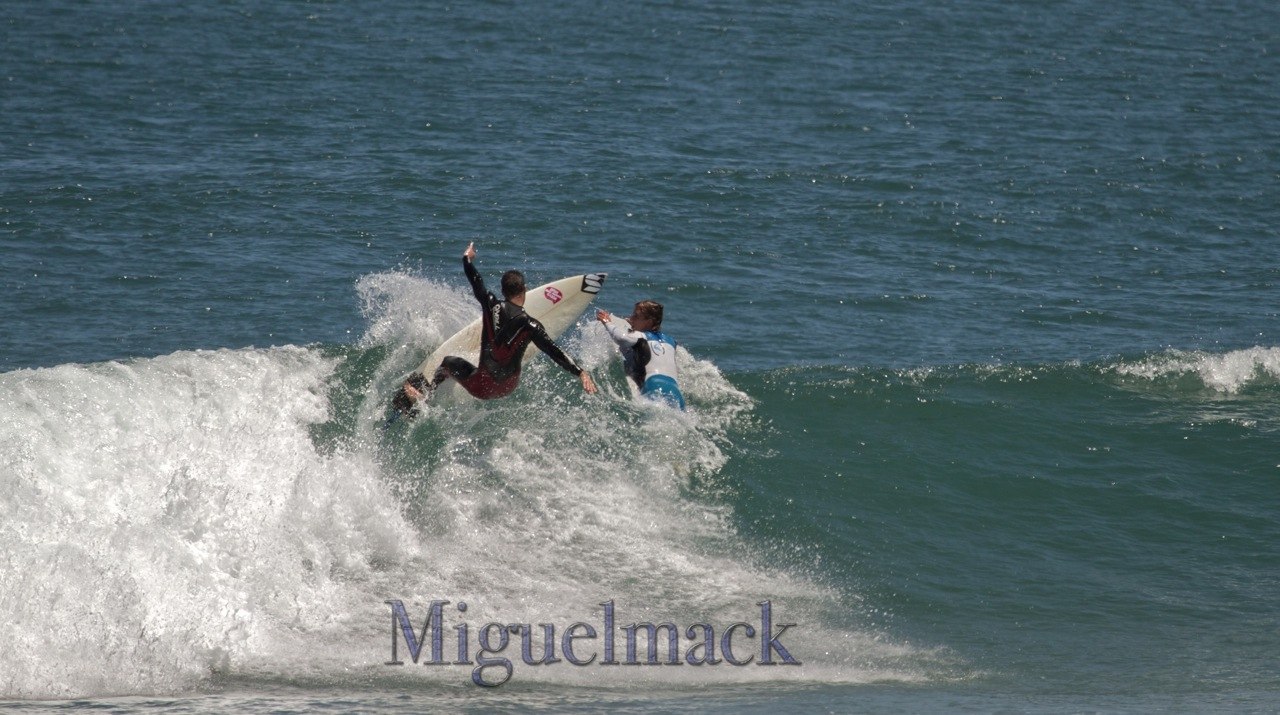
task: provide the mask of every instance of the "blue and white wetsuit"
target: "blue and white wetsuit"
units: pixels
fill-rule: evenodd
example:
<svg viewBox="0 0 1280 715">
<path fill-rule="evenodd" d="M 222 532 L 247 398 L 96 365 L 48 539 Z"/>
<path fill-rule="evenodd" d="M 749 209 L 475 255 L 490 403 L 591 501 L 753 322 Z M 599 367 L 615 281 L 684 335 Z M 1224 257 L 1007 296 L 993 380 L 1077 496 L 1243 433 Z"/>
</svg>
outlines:
<svg viewBox="0 0 1280 715">
<path fill-rule="evenodd" d="M 629 378 L 638 386 L 641 394 L 652 399 L 665 401 L 681 410 L 685 409 L 684 399 L 677 385 L 676 342 L 661 332 L 634 331 L 626 321 L 611 315 L 609 322 L 603 323 L 610 336 L 622 349 L 625 369 Z"/>
</svg>

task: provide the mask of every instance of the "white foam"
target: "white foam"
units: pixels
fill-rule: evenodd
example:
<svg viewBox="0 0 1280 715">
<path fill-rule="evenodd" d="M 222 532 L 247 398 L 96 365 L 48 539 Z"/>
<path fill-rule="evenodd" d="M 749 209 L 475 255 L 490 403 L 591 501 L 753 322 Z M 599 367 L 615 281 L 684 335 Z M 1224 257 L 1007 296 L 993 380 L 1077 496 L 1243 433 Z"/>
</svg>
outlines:
<svg viewBox="0 0 1280 715">
<path fill-rule="evenodd" d="M 1256 346 L 1252 348 L 1220 353 L 1172 350 L 1132 363 L 1124 363 L 1114 367 L 1118 374 L 1152 380 L 1156 380 L 1194 376 L 1208 389 L 1233 395 L 1253 385 L 1274 383 L 1280 376 L 1280 348 Z"/>
<path fill-rule="evenodd" d="M 179 353 L 150 360 L 16 372 L 0 376 L 0 447 L 9 485 L 0 502 L 0 539 L 5 545 L 2 607 L 8 621 L 0 687 L 5 697 L 50 697 L 182 690 L 247 653 L 268 649 L 277 626 L 325 600 L 332 570 L 366 568 L 369 562 L 411 556 L 417 544 L 399 518 L 399 506 L 368 482 L 347 479 L 350 473 L 370 470 L 344 457 L 322 458 L 312 445 L 306 426 L 326 419 L 325 381 L 333 365 L 311 350 L 285 349 Z"/>
</svg>

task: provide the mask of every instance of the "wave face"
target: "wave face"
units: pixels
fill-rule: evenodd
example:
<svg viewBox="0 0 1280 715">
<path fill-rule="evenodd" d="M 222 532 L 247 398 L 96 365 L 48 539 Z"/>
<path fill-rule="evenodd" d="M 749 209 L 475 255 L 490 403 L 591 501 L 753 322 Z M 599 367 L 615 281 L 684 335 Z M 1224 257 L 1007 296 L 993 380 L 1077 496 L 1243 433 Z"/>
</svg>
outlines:
<svg viewBox="0 0 1280 715">
<path fill-rule="evenodd" d="M 689 414 L 630 400 L 611 343 L 594 324 L 572 334 L 569 350 L 600 378 L 603 395 L 589 399 L 549 360 L 534 361 L 515 397 L 494 404 L 471 401 L 432 405 L 423 418 L 382 430 L 387 395 L 429 347 L 470 319 L 471 298 L 459 289 L 403 275 L 384 273 L 361 282 L 371 329 L 358 345 L 180 352 L 149 359 L 15 371 L 0 375 L 0 444 L 13 476 L 0 504 L 0 539 L 6 545 L 0 602 L 11 617 L 2 665 L 4 698 L 49 698 L 187 691 L 227 678 L 309 679 L 398 677 L 452 682 L 469 678 L 465 669 L 389 669 L 388 600 L 402 600 L 419 627 L 431 600 L 466 601 L 470 624 L 599 622 L 602 603 L 612 599 L 623 621 L 730 624 L 759 616 L 758 601 L 773 600 L 779 620 L 801 624 L 786 639 L 811 662 L 801 669 L 668 670 L 662 679 L 915 679 L 922 671 L 911 649 L 886 642 L 848 606 L 846 594 L 799 571 L 761 559 L 734 514 L 737 491 L 725 470 L 739 440 L 753 431 L 755 402 L 708 362 L 680 353 Z M 651 678 L 648 674 L 562 667 L 524 670 L 514 677 L 559 680 Z M 832 637 L 861 644 L 850 657 L 813 657 Z"/>
<path fill-rule="evenodd" d="M 803 557 L 828 582 L 841 584 L 884 612 L 896 636 L 943 647 L 965 665 L 962 670 L 1009 688 L 1061 687 L 1070 692 L 1190 692 L 1224 687 L 1220 672 L 1195 672 L 1193 663 L 1209 660 L 1231 671 L 1230 687 L 1273 689 L 1278 683 L 1267 652 L 1275 643 L 1257 630 L 1277 617 L 1272 597 L 1280 570 L 1276 458 L 1280 349 L 1259 347 L 1222 353 L 1173 351 L 1087 363 L 958 366 L 899 370 L 872 368 L 792 368 L 744 376 L 737 384 L 757 400 L 756 418 L 777 430 L 766 446 L 734 462 L 750 496 L 735 506 L 737 520 L 783 543 L 808 544 Z"/>
</svg>

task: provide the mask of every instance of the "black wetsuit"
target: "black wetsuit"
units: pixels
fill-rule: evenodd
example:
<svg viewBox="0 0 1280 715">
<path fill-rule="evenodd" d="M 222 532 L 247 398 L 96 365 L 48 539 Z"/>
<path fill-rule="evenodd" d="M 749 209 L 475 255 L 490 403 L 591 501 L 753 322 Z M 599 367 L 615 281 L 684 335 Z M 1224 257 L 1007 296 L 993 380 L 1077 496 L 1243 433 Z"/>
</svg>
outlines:
<svg viewBox="0 0 1280 715">
<path fill-rule="evenodd" d="M 499 299 L 486 289 L 483 279 L 472 263 L 464 258 L 464 271 L 483 312 L 481 346 L 478 366 L 456 356 L 445 357 L 433 380 L 433 386 L 447 377 L 453 377 L 472 395 L 481 399 L 491 399 L 508 395 L 518 384 L 524 355 L 530 343 L 534 344 L 560 366 L 578 376 L 583 370 L 553 342 L 540 322 L 528 315 L 521 306 Z"/>
</svg>

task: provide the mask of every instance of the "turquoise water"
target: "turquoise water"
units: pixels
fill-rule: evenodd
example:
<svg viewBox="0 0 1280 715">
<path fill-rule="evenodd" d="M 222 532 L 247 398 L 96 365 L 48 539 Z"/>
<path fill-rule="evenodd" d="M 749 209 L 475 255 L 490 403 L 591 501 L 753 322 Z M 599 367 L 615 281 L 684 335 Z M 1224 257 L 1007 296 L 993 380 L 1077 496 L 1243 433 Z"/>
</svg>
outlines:
<svg viewBox="0 0 1280 715">
<path fill-rule="evenodd" d="M 1280 77 L 1274 56 L 1280 11 L 1270 4 L 918 3 L 472 3 L 88 3 L 14 2 L 0 23 L 0 316 L 7 335 L 0 348 L 0 698 L 26 711 L 82 705 L 126 711 L 564 711 L 1273 712 L 1280 701 L 1280 582 L 1277 287 L 1280 245 L 1275 239 Z M 511 399 L 435 406 L 421 421 L 380 432 L 386 397 L 404 373 L 476 314 L 458 260 L 470 240 L 488 277 L 515 265 L 536 282 L 597 270 L 611 274 L 598 302 L 617 313 L 648 297 L 667 305 L 666 331 L 677 337 L 688 415 L 631 400 L 604 331 L 586 320 L 563 341 L 603 387 L 590 398 L 548 360 L 536 361 Z M 628 623 L 761 624 L 761 601 L 771 602 L 775 634 L 801 665 L 526 665 L 513 634 L 511 681 L 477 688 L 472 665 L 391 665 L 391 600 L 401 600 L 419 630 L 433 601 L 446 600 L 445 652 L 465 617 L 473 641 L 485 623 L 602 627 L 605 601 Z"/>
</svg>

